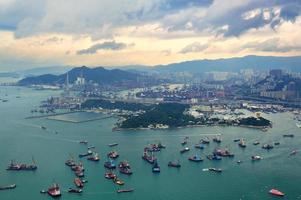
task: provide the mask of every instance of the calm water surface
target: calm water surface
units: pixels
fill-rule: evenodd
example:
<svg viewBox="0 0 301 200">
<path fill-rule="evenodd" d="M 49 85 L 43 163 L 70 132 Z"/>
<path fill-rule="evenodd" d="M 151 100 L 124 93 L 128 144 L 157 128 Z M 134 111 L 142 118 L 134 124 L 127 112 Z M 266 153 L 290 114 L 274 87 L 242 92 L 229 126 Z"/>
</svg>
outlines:
<svg viewBox="0 0 301 200">
<path fill-rule="evenodd" d="M 16 183 L 18 188 L 8 191 L 0 191 L 0 200 L 13 200 L 26 199 L 35 200 L 52 199 L 46 195 L 40 194 L 40 190 L 46 188 L 54 181 L 60 183 L 63 193 L 62 200 L 69 200 L 86 199 L 91 200 L 104 199 L 108 200 L 112 199 L 177 200 L 187 199 L 192 200 L 203 200 L 278 199 L 267 193 L 270 188 L 277 188 L 286 193 L 285 199 L 301 199 L 301 153 L 290 157 L 289 153 L 295 149 L 301 150 L 301 131 L 295 125 L 292 114 L 288 113 L 282 113 L 265 116 L 274 122 L 274 128 L 266 132 L 252 129 L 233 127 L 211 127 L 153 131 L 130 131 L 112 132 L 111 130 L 117 119 L 113 118 L 83 123 L 70 123 L 46 119 L 24 119 L 30 115 L 30 110 L 37 107 L 41 101 L 52 95 L 58 95 L 59 91 L 35 91 L 29 88 L 7 87 L 0 87 L 0 97 L 10 100 L 5 103 L 0 102 L 0 185 Z M 91 163 L 83 159 L 86 170 L 86 179 L 90 182 L 86 184 L 82 195 L 66 193 L 67 188 L 73 185 L 74 175 L 64 163 L 70 154 L 77 155 L 86 151 L 86 147 L 77 143 L 83 139 L 89 140 L 90 144 L 96 146 L 96 150 L 101 156 L 101 163 Z M 134 174 L 129 177 L 125 175 L 119 175 L 126 183 L 125 187 L 133 187 L 136 191 L 126 194 L 116 194 L 116 190 L 120 188 L 104 178 L 105 171 L 103 165 L 106 153 L 111 149 L 106 145 L 117 141 L 120 145 L 114 148 L 121 154 L 118 161 L 125 160 L 129 161 L 132 166 Z M 201 163 L 191 163 L 186 159 L 197 152 L 203 157 L 213 151 L 217 144 L 211 143 L 205 150 L 194 150 L 193 145 L 205 134 L 212 134 L 214 133 L 223 133 L 223 140 L 220 146 L 229 148 L 236 156 L 232 159 L 225 159 L 216 162 L 207 160 Z M 168 147 L 156 155 L 161 166 L 161 174 L 152 174 L 150 165 L 141 159 L 143 147 L 150 143 L 160 141 Z M 12 159 L 21 162 L 30 162 L 33 155 L 39 167 L 36 172 L 15 172 L 5 171 L 6 167 Z M 280 145 L 269 151 L 262 150 L 259 146 L 251 145 L 254 140 L 260 140 L 261 143 L 268 142 L 280 142 Z M 182 147 L 180 143 L 185 136 L 190 136 L 189 144 L 191 151 L 182 155 L 178 152 Z M 182 165 L 181 169 L 171 169 L 167 168 L 167 161 L 180 159 Z M 244 150 L 239 148 L 233 139 L 244 137 L 248 146 Z M 221 175 L 202 171 L 202 168 L 216 167 L 224 169 Z M 260 155 L 264 157 L 263 161 L 252 163 L 250 159 L 251 155 Z M 283 133 L 295 133 L 295 138 L 282 138 Z M 236 164 L 237 159 L 244 162 L 240 165 Z M 42 130 L 39 126 L 46 126 L 48 130 Z M 54 134 L 56 130 L 59 134 Z"/>
</svg>

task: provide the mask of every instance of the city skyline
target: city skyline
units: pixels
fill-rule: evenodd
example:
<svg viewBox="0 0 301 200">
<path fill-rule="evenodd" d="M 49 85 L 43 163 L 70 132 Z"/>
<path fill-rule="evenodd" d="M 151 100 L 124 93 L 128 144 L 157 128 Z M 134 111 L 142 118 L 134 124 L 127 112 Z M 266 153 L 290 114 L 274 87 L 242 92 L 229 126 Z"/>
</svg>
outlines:
<svg viewBox="0 0 301 200">
<path fill-rule="evenodd" d="M 229 1 L 213 0 L 192 1 L 150 0 L 121 1 L 117 4 L 113 2 L 92 0 L 86 1 L 42 1 L 32 0 L 24 2 L 19 0 L 0 0 L 0 36 L 2 41 L 0 45 L 0 70 L 18 70 L 35 67 L 68 65 L 77 66 L 85 65 L 92 66 L 154 65 L 163 64 L 199 59 L 210 59 L 236 57 L 248 55 L 283 56 L 294 56 L 301 55 L 301 3 L 297 1 L 286 1 L 278 0 L 266 2 L 258 1 L 243 1 L 233 0 Z"/>
</svg>

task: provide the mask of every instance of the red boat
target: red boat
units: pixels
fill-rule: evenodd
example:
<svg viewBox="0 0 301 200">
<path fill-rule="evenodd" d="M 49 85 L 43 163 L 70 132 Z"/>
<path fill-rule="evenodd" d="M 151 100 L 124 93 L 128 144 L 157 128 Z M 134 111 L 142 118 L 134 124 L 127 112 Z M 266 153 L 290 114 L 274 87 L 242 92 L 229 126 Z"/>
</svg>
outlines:
<svg viewBox="0 0 301 200">
<path fill-rule="evenodd" d="M 75 185 L 80 188 L 84 187 L 84 185 L 80 178 L 75 178 L 74 181 Z"/>
<path fill-rule="evenodd" d="M 51 197 L 57 197 L 61 196 L 61 192 L 58 184 L 54 183 L 52 187 L 48 188 L 47 194 L 48 193 Z"/>
<path fill-rule="evenodd" d="M 282 192 L 276 189 L 272 189 L 268 192 L 271 194 L 277 196 L 283 196 L 286 195 Z"/>
</svg>

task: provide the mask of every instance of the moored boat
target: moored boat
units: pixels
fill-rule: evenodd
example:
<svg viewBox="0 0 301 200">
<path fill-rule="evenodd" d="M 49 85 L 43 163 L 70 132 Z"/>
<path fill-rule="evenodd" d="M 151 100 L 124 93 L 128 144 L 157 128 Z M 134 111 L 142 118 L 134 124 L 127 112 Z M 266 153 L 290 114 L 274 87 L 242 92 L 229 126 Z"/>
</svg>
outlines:
<svg viewBox="0 0 301 200">
<path fill-rule="evenodd" d="M 78 187 L 80 188 L 84 187 L 84 185 L 81 179 L 79 178 L 75 178 L 74 180 L 74 184 Z"/>
<path fill-rule="evenodd" d="M 108 179 L 115 179 L 117 177 L 116 174 L 115 174 L 112 172 L 106 172 L 105 174 L 105 178 Z"/>
<path fill-rule="evenodd" d="M 222 157 L 217 155 L 213 153 L 212 155 L 207 155 L 207 159 L 212 160 L 222 160 Z"/>
<path fill-rule="evenodd" d="M 80 159 L 82 157 L 84 157 L 89 156 L 93 154 L 94 153 L 90 150 L 88 150 L 87 153 L 79 154 Z"/>
<path fill-rule="evenodd" d="M 294 134 L 283 134 L 283 137 L 288 137 L 293 138 L 294 136 Z"/>
<path fill-rule="evenodd" d="M 82 189 L 73 188 L 69 188 L 68 191 L 70 193 L 82 193 Z"/>
<path fill-rule="evenodd" d="M 88 157 L 87 160 L 98 162 L 100 159 L 97 153 L 95 153 L 95 154 Z"/>
<path fill-rule="evenodd" d="M 0 186 L 0 190 L 4 190 L 15 189 L 16 188 L 16 184 L 13 184 L 5 186 Z"/>
<path fill-rule="evenodd" d="M 269 144 L 265 144 L 262 146 L 262 150 L 263 149 L 269 150 L 274 148 L 273 145 Z"/>
<path fill-rule="evenodd" d="M 259 141 L 255 141 L 254 140 L 253 145 L 259 145 L 261 143 Z"/>
<path fill-rule="evenodd" d="M 251 160 L 254 161 L 258 161 L 262 159 L 262 157 L 257 155 L 253 156 L 251 156 Z"/>
<path fill-rule="evenodd" d="M 111 169 L 115 169 L 116 167 L 116 165 L 114 161 L 110 159 L 110 160 L 105 162 L 104 165 L 105 168 Z"/>
<path fill-rule="evenodd" d="M 195 162 L 200 162 L 204 160 L 200 157 L 200 156 L 196 154 L 196 155 L 189 157 L 188 160 Z"/>
<path fill-rule="evenodd" d="M 238 144 L 241 148 L 245 148 L 246 147 L 246 143 L 244 139 L 240 139 L 239 143 Z"/>
<path fill-rule="evenodd" d="M 126 161 L 122 161 L 124 162 L 120 162 L 118 166 L 119 170 L 120 173 L 130 175 L 133 173 L 131 169 L 130 164 Z"/>
<path fill-rule="evenodd" d="M 113 180 L 114 183 L 118 185 L 124 185 L 125 184 L 123 180 L 122 180 L 117 177 L 116 176 Z"/>
<path fill-rule="evenodd" d="M 190 149 L 187 147 L 183 148 L 185 149 L 180 150 L 180 153 L 184 153 L 189 151 Z"/>
<path fill-rule="evenodd" d="M 132 192 L 135 190 L 131 188 L 128 189 L 119 189 L 118 188 L 117 193 L 123 193 Z"/>
<path fill-rule="evenodd" d="M 119 153 L 118 155 L 117 151 L 112 151 L 108 153 L 107 156 L 112 159 L 115 159 L 119 157 Z"/>
<path fill-rule="evenodd" d="M 222 169 L 218 168 L 208 168 L 209 171 L 220 173 L 222 172 Z"/>
<path fill-rule="evenodd" d="M 178 161 L 170 161 L 168 162 L 168 166 L 171 167 L 180 168 L 181 166 L 180 161 L 179 163 L 179 159 Z"/>
<path fill-rule="evenodd" d="M 225 157 L 234 157 L 234 153 L 233 155 L 228 149 L 215 149 L 213 153 L 214 154 L 218 156 Z"/>
<path fill-rule="evenodd" d="M 160 167 L 157 161 L 156 160 L 152 168 L 152 172 L 157 173 L 161 172 L 160 171 Z"/>
<path fill-rule="evenodd" d="M 107 145 L 110 147 L 113 147 L 118 145 L 118 143 L 112 143 Z"/>
<path fill-rule="evenodd" d="M 48 188 L 47 193 L 52 197 L 57 197 L 61 196 L 61 192 L 58 184 L 56 183 L 55 183 L 50 187 Z"/>
<path fill-rule="evenodd" d="M 200 144 L 195 144 L 195 148 L 200 149 L 204 149 L 205 147 L 205 145 L 203 144 L 198 143 Z"/>
<path fill-rule="evenodd" d="M 149 155 L 147 149 L 145 148 L 143 153 L 142 158 L 143 159 L 152 164 L 154 163 L 156 159 L 154 155 L 153 156 L 153 152 L 152 155 Z"/>
</svg>

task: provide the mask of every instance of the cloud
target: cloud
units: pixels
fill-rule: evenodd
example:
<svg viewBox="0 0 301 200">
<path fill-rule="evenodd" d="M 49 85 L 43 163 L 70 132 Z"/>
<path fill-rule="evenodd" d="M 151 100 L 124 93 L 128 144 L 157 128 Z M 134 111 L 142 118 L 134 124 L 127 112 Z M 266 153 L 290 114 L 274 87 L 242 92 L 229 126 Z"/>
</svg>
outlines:
<svg viewBox="0 0 301 200">
<path fill-rule="evenodd" d="M 257 51 L 270 52 L 288 52 L 296 50 L 301 50 L 301 46 L 295 45 L 294 46 L 290 45 L 282 45 L 280 39 L 278 38 L 273 38 L 263 41 L 258 41 L 250 42 L 244 45 L 243 48 L 243 49 L 247 48 L 248 49 L 252 49 Z"/>
<path fill-rule="evenodd" d="M 179 53 L 184 54 L 189 53 L 193 53 L 200 52 L 205 50 L 210 46 L 207 44 L 202 44 L 198 42 L 193 42 L 195 43 L 192 43 L 183 48 L 180 52 L 179 50 Z"/>
<path fill-rule="evenodd" d="M 84 49 L 77 51 L 78 56 L 79 55 L 88 54 L 93 54 L 97 53 L 98 50 L 109 50 L 116 51 L 121 50 L 134 45 L 132 42 L 132 44 L 128 44 L 119 42 L 111 41 L 106 41 L 108 42 L 99 43 L 95 44 L 90 47 L 86 49 Z"/>
</svg>

